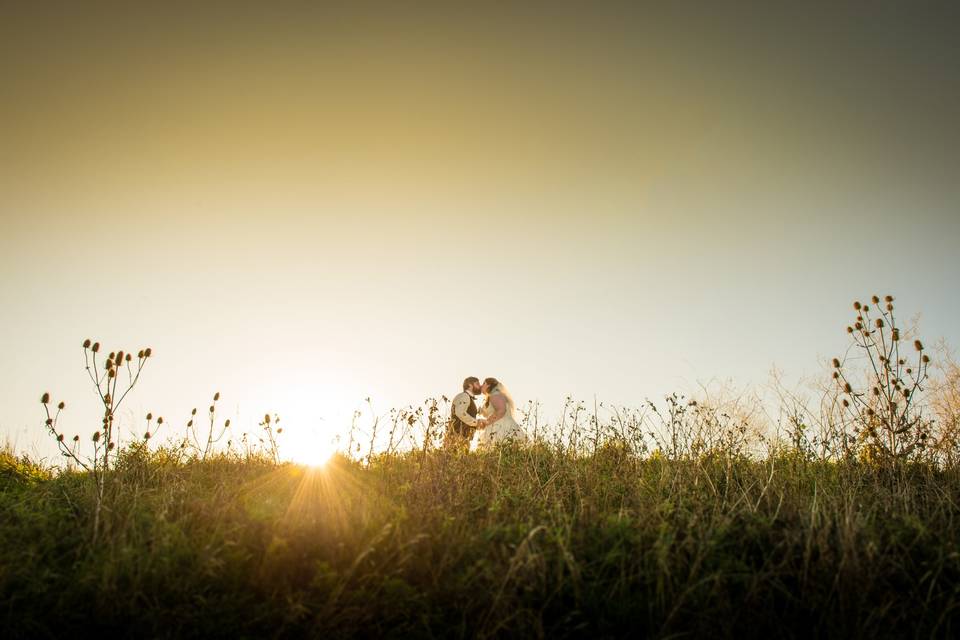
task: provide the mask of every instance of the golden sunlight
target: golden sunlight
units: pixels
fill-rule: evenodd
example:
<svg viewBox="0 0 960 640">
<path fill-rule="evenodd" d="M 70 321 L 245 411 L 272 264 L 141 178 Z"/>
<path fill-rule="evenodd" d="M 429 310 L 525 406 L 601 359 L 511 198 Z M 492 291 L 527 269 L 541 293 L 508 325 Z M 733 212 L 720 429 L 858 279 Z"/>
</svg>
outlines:
<svg viewBox="0 0 960 640">
<path fill-rule="evenodd" d="M 326 435 L 320 429 L 312 428 L 301 428 L 291 427 L 289 432 L 285 431 L 283 435 L 287 436 L 281 447 L 281 457 L 286 458 L 298 464 L 313 467 L 323 466 L 332 456 L 336 450 L 333 438 Z"/>
</svg>

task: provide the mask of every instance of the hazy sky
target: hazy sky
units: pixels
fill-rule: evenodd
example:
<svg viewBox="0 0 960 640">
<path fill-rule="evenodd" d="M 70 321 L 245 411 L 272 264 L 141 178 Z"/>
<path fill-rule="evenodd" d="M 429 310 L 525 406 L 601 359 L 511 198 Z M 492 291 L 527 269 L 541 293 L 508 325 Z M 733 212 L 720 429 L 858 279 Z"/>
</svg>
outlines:
<svg viewBox="0 0 960 640">
<path fill-rule="evenodd" d="M 719 377 L 743 385 L 763 383 L 774 364 L 793 376 L 820 372 L 821 360 L 844 347 L 851 300 L 874 293 L 896 295 L 902 315 L 920 314 L 921 335 L 960 345 L 957 245 L 960 240 L 960 14 L 947 3 L 894 2 L 774 4 L 685 3 L 685 9 L 645 10 L 597 3 L 419 11 L 400 3 L 339 10 L 322 3 L 262 3 L 260 9 L 168 2 L 151 9 L 104 5 L 7 2 L 0 6 L 0 324 L 7 343 L 0 375 L 0 435 L 21 449 L 47 452 L 38 397 L 46 389 L 70 404 L 64 430 L 89 436 L 98 422 L 79 344 L 89 336 L 111 349 L 151 346 L 156 354 L 128 407 L 138 415 L 151 409 L 181 423 L 216 390 L 245 426 L 269 409 L 285 416 L 289 431 L 334 432 L 366 395 L 381 409 L 457 390 L 464 375 L 498 376 L 522 399 L 539 398 L 555 413 L 567 393 L 631 405 Z"/>
</svg>

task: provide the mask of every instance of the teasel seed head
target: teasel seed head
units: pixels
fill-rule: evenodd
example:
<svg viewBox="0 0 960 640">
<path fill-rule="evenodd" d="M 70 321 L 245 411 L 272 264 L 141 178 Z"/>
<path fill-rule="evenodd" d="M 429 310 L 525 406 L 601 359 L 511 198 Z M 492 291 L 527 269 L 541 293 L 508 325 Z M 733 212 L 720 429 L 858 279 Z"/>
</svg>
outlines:
<svg viewBox="0 0 960 640">
<path fill-rule="evenodd" d="M 108 360 L 114 360 L 115 356 L 116 356 L 115 352 L 110 352 L 109 357 L 108 355 Z"/>
<path fill-rule="evenodd" d="M 271 420 L 271 419 L 269 414 L 265 414 L 264 421 L 266 424 L 270 424 Z"/>
<path fill-rule="evenodd" d="M 912 368 L 908 368 L 907 367 L 906 372 L 910 376 L 913 372 Z"/>
<path fill-rule="evenodd" d="M 213 400 L 214 398 L 214 402 L 219 401 L 220 397 L 220 393 L 218 392 L 217 391 L 214 395 Z"/>
<path fill-rule="evenodd" d="M 878 296 L 874 295 L 873 295 L 871 299 L 874 304 L 878 304 L 880 302 L 880 298 Z"/>
<path fill-rule="evenodd" d="M 145 358 L 148 358 L 152 356 L 152 348 L 147 348 L 144 350 L 144 354 Z"/>
<path fill-rule="evenodd" d="M 59 442 L 63 442 L 64 440 L 64 436 L 62 433 L 57 435 L 57 441 Z"/>
<path fill-rule="evenodd" d="M 852 326 L 848 326 L 847 325 L 846 330 L 848 334 L 852 334 L 854 330 Z"/>
<path fill-rule="evenodd" d="M 921 359 L 924 364 L 929 364 L 930 360 L 929 356 L 925 354 L 924 354 Z"/>
<path fill-rule="evenodd" d="M 854 309 L 858 311 L 863 307 L 859 301 L 855 301 L 853 304 Z"/>
<path fill-rule="evenodd" d="M 832 364 L 834 368 L 840 368 L 840 362 L 838 358 L 833 358 L 832 360 Z"/>
<path fill-rule="evenodd" d="M 281 434 L 283 432 L 283 428 L 277 428 L 276 432 L 277 434 Z"/>
<path fill-rule="evenodd" d="M 905 388 L 905 389 L 902 390 L 902 393 L 905 398 L 909 398 L 910 394 L 910 390 Z"/>
<path fill-rule="evenodd" d="M 191 412 L 191 415 L 194 416 L 196 415 L 197 411 L 196 407 L 195 409 L 194 407 Z"/>
<path fill-rule="evenodd" d="M 832 375 L 833 378 L 835 379 L 839 379 L 840 375 L 838 371 L 834 371 Z"/>
<path fill-rule="evenodd" d="M 867 408 L 866 412 L 868 416 L 873 416 L 875 412 L 874 411 L 872 408 Z"/>
<path fill-rule="evenodd" d="M 147 421 L 151 421 L 153 416 L 152 417 L 152 413 L 148 412 L 146 416 Z"/>
<path fill-rule="evenodd" d="M 854 324 L 856 330 L 861 330 L 863 326 L 861 323 L 862 322 L 856 322 L 855 325 Z"/>
<path fill-rule="evenodd" d="M 110 394 L 106 394 L 104 397 L 103 401 L 107 404 L 109 405 L 110 404 L 112 400 L 112 396 Z"/>
<path fill-rule="evenodd" d="M 111 442 L 108 443 L 108 450 L 113 450 L 115 447 L 115 443 L 111 441 Z"/>
<path fill-rule="evenodd" d="M 92 344 L 90 339 L 85 339 L 83 343 L 83 348 L 88 350 L 91 345 Z"/>
<path fill-rule="evenodd" d="M 151 437 L 151 433 L 148 431 L 144 433 L 144 440 L 149 440 Z"/>
<path fill-rule="evenodd" d="M 915 340 L 914 345 L 915 349 L 918 351 L 922 351 L 923 349 L 923 345 L 921 341 L 919 340 Z"/>
<path fill-rule="evenodd" d="M 878 328 L 882 328 L 884 325 L 883 320 L 879 318 L 877 318 L 875 322 L 875 326 Z"/>
<path fill-rule="evenodd" d="M 188 428 L 191 428 L 193 425 L 193 419 L 189 420 L 187 424 Z"/>
<path fill-rule="evenodd" d="M 50 403 L 50 395 L 48 392 L 44 392 L 46 393 L 43 393 L 41 399 L 41 403 L 45 405 Z"/>
<path fill-rule="evenodd" d="M 99 431 L 95 431 L 92 437 L 92 441 L 96 443 L 97 441 L 98 443 L 101 437 L 101 432 Z"/>
<path fill-rule="evenodd" d="M 844 398 L 842 401 L 842 405 L 845 407 L 849 407 L 850 405 L 849 401 L 848 400 Z"/>
<path fill-rule="evenodd" d="M 138 353 L 138 357 L 139 359 L 143 359 L 144 357 L 144 351 L 142 350 L 141 349 Z"/>
<path fill-rule="evenodd" d="M 80 438 L 79 435 L 75 435 L 73 438 L 73 442 L 78 443 Z"/>
<path fill-rule="evenodd" d="M 127 353 L 125 356 L 125 361 L 129 363 L 130 362 L 132 361 L 132 357 L 130 353 Z"/>
<path fill-rule="evenodd" d="M 224 424 L 225 427 L 229 428 L 231 423 L 230 419 L 227 419 Z"/>
<path fill-rule="evenodd" d="M 98 353 L 100 349 L 100 343 L 96 342 L 92 345 L 91 349 L 94 353 Z"/>
<path fill-rule="evenodd" d="M 116 372 L 115 369 L 110 369 L 108 372 L 108 378 L 113 378 L 116 376 Z"/>
<path fill-rule="evenodd" d="M 60 401 L 62 402 L 58 403 L 58 410 L 62 410 L 61 411 L 65 409 L 65 403 L 64 401 Z"/>
<path fill-rule="evenodd" d="M 879 396 L 880 395 L 880 391 L 879 387 L 875 387 L 877 386 L 873 387 L 872 391 L 875 396 Z"/>
<path fill-rule="evenodd" d="M 52 427 L 53 425 L 53 419 L 51 418 L 47 418 L 45 421 L 45 425 L 49 427 Z"/>
<path fill-rule="evenodd" d="M 852 393 L 852 388 L 850 384 L 848 383 L 844 383 L 844 391 L 849 394 Z"/>
<path fill-rule="evenodd" d="M 116 362 L 118 365 L 122 364 L 122 363 L 124 359 L 124 353 L 122 350 L 117 352 L 116 357 Z"/>
<path fill-rule="evenodd" d="M 899 341 L 900 337 L 900 333 L 898 328 L 893 328 L 892 331 L 891 335 L 891 339 L 894 341 Z"/>
<path fill-rule="evenodd" d="M 215 405 L 211 405 L 208 410 L 210 414 L 215 412 Z"/>
<path fill-rule="evenodd" d="M 893 296 L 890 295 L 886 295 L 885 298 L 885 302 L 890 303 L 892 303 L 894 300 Z"/>
<path fill-rule="evenodd" d="M 157 424 L 158 426 L 163 424 L 163 418 L 162 416 L 157 418 Z"/>
<path fill-rule="evenodd" d="M 886 306 L 886 308 L 888 312 L 892 312 L 894 308 L 893 304 L 891 303 L 887 303 Z"/>
</svg>

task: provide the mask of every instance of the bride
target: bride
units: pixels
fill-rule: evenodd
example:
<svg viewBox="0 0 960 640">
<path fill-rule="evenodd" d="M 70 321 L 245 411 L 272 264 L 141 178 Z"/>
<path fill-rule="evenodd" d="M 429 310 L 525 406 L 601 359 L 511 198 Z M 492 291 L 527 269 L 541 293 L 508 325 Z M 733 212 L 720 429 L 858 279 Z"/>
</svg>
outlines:
<svg viewBox="0 0 960 640">
<path fill-rule="evenodd" d="M 485 378 L 481 390 L 486 396 L 486 400 L 480 411 L 486 426 L 479 430 L 477 441 L 478 448 L 485 448 L 501 442 L 510 441 L 524 442 L 527 438 L 525 433 L 515 419 L 514 414 L 514 401 L 503 385 L 495 378 Z"/>
</svg>

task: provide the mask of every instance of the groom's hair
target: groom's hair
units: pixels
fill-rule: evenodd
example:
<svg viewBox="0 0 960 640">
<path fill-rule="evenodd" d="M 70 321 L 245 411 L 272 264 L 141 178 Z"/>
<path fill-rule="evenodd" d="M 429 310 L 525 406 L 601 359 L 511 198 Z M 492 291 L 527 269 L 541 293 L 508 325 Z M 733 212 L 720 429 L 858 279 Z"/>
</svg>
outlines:
<svg viewBox="0 0 960 640">
<path fill-rule="evenodd" d="M 475 383 L 479 383 L 479 378 L 475 377 L 466 377 L 463 382 L 463 390 L 467 390 L 470 387 Z"/>
</svg>

